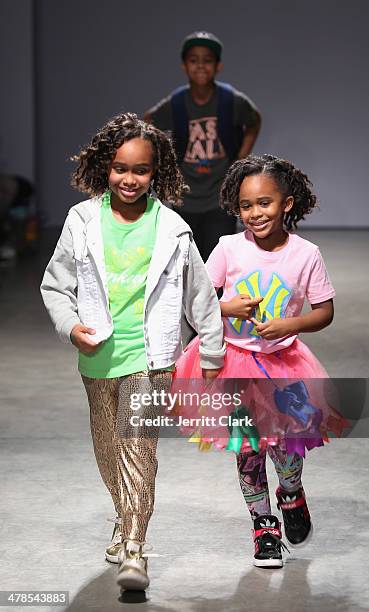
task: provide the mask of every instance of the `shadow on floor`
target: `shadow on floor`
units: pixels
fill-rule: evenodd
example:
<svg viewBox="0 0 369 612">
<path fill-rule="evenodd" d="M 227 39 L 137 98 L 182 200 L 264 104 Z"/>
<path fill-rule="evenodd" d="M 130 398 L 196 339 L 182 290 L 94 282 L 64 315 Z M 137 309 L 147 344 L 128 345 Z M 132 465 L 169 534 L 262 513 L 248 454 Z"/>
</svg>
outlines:
<svg viewBox="0 0 369 612">
<path fill-rule="evenodd" d="M 285 565 L 284 570 L 266 570 L 253 568 L 240 579 L 236 591 L 231 595 L 223 598 L 181 597 L 178 589 L 178 596 L 159 604 L 151 600 L 151 592 L 155 599 L 160 599 L 160 592 L 155 593 L 155 585 L 147 595 L 147 599 L 144 603 L 141 595 L 134 593 L 124 594 L 120 599 L 118 588 L 115 583 L 116 568 L 110 568 L 91 582 L 79 592 L 65 612 L 112 612 L 129 607 L 136 612 L 178 612 L 182 611 L 191 612 L 262 612 L 271 611 L 276 612 L 288 610 L 292 612 L 366 612 L 367 608 L 359 607 L 347 598 L 327 594 L 312 596 L 306 577 L 311 560 L 291 558 Z M 278 577 L 278 586 L 270 584 Z M 170 592 L 175 591 L 171 584 Z M 178 576 L 180 586 L 180 568 Z"/>
<path fill-rule="evenodd" d="M 369 532 L 364 529 L 357 529 L 355 525 L 367 526 L 369 519 L 369 507 L 364 501 L 345 497 L 342 490 L 342 497 L 334 496 L 327 490 L 327 498 L 315 498 L 314 538 L 307 548 L 291 550 L 291 555 L 286 555 L 284 568 L 273 570 L 254 568 L 249 559 L 250 569 L 240 579 L 234 592 L 229 595 L 229 586 L 236 583 L 229 571 L 229 564 L 224 565 L 227 569 L 222 574 L 222 553 L 218 556 L 214 589 L 218 594 L 222 583 L 227 590 L 227 596 L 212 598 L 207 587 L 207 595 L 202 597 L 201 590 L 210 574 L 207 564 L 209 549 L 205 544 L 200 564 L 203 568 L 203 574 L 198 564 L 189 566 L 192 557 L 179 554 L 176 560 L 176 568 L 169 562 L 174 573 L 166 574 L 165 568 L 152 577 L 152 587 L 147 591 L 146 600 L 139 594 L 125 593 L 121 598 L 116 581 L 117 565 L 112 566 L 96 577 L 79 591 L 65 612 L 115 612 L 129 607 L 136 612 L 283 612 L 367 612 L 367 582 L 364 578 L 369 540 Z M 183 591 L 190 576 L 191 593 L 200 593 L 191 596 Z M 350 599 L 350 593 L 360 594 L 361 605 Z M 235 575 L 239 575 L 237 566 L 240 561 L 235 558 L 234 565 Z M 228 536 L 224 532 L 224 546 L 229 546 Z M 313 583 L 316 591 L 326 591 L 313 594 L 310 587 Z M 314 576 L 319 576 L 319 582 L 314 585 Z M 308 575 L 309 565 L 314 565 Z M 347 595 L 342 595 L 345 590 L 347 584 Z M 185 572 L 187 580 L 182 580 Z M 316 511 L 320 507 L 319 517 Z"/>
<path fill-rule="evenodd" d="M 129 607 L 136 612 L 142 611 L 159 612 L 174 612 L 178 611 L 178 606 L 172 607 L 170 605 L 160 605 L 153 603 L 150 599 L 150 589 L 147 593 L 133 592 L 120 594 L 119 588 L 116 583 L 117 566 L 114 565 L 95 578 L 79 591 L 69 606 L 63 612 L 113 612 Z"/>
</svg>

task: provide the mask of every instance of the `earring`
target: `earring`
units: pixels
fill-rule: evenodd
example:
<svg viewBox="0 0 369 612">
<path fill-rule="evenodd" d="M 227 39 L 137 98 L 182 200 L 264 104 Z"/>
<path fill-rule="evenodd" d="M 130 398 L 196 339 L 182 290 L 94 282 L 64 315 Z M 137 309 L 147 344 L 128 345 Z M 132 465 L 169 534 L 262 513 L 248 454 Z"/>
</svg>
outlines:
<svg viewBox="0 0 369 612">
<path fill-rule="evenodd" d="M 153 179 L 150 183 L 150 186 L 148 192 L 149 197 L 156 199 L 157 197 L 157 195 L 154 188 L 154 181 Z"/>
</svg>

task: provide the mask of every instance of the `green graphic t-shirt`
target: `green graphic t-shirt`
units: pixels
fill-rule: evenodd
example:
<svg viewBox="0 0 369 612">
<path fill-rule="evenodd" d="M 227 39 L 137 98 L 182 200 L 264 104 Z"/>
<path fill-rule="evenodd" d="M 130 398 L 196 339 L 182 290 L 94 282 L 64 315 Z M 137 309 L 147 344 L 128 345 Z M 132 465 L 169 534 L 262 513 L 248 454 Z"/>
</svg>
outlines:
<svg viewBox="0 0 369 612">
<path fill-rule="evenodd" d="M 83 375 L 93 378 L 112 378 L 127 375 L 147 369 L 143 328 L 144 299 L 147 276 L 155 241 L 160 208 L 159 201 L 148 197 L 146 211 L 136 222 L 124 224 L 114 218 L 110 204 L 110 193 L 106 193 L 103 198 L 101 213 L 101 222 L 110 311 L 113 321 L 113 335 L 101 344 L 94 354 L 86 355 L 79 353 L 79 370 Z"/>
</svg>

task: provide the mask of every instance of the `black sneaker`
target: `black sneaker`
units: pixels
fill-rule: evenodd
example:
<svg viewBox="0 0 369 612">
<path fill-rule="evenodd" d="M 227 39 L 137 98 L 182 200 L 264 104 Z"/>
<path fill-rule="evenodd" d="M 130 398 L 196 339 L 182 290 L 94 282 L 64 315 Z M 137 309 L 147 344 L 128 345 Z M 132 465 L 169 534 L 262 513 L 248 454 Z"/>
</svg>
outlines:
<svg viewBox="0 0 369 612">
<path fill-rule="evenodd" d="M 287 548 L 281 539 L 282 536 L 280 527 L 280 523 L 277 517 L 272 515 L 261 515 L 254 520 L 254 529 L 252 530 L 255 548 L 254 563 L 255 567 L 262 567 L 277 568 L 283 566 L 282 552 L 282 548 L 289 552 Z"/>
<path fill-rule="evenodd" d="M 279 486 L 276 492 L 278 510 L 279 508 L 282 512 L 286 537 L 292 546 L 298 547 L 303 546 L 310 540 L 313 532 L 313 528 L 303 489 L 301 486 L 297 491 L 291 493 L 284 490 Z"/>
</svg>

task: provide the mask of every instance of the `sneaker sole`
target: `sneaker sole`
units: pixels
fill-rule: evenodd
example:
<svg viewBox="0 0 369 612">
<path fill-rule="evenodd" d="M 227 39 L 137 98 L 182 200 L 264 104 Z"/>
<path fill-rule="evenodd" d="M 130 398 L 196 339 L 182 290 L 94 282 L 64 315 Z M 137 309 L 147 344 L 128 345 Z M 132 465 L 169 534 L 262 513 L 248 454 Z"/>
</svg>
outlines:
<svg viewBox="0 0 369 612">
<path fill-rule="evenodd" d="M 107 553 L 105 553 L 105 558 L 108 562 L 118 564 L 118 555 L 111 555 Z"/>
<path fill-rule="evenodd" d="M 287 534 L 285 534 L 290 546 L 297 549 L 300 548 L 302 548 L 309 543 L 313 535 L 314 529 L 313 530 L 313 525 L 311 522 L 311 527 L 306 537 L 302 542 L 298 543 L 293 543 L 288 539 Z"/>
<path fill-rule="evenodd" d="M 254 565 L 255 567 L 266 568 L 279 568 L 283 567 L 283 560 L 269 559 L 262 560 L 258 559 L 254 559 Z"/>
<path fill-rule="evenodd" d="M 133 569 L 128 569 L 118 575 L 117 579 L 117 583 L 121 588 L 123 590 L 133 590 L 144 591 L 149 585 L 149 578 L 138 572 Z"/>
</svg>

